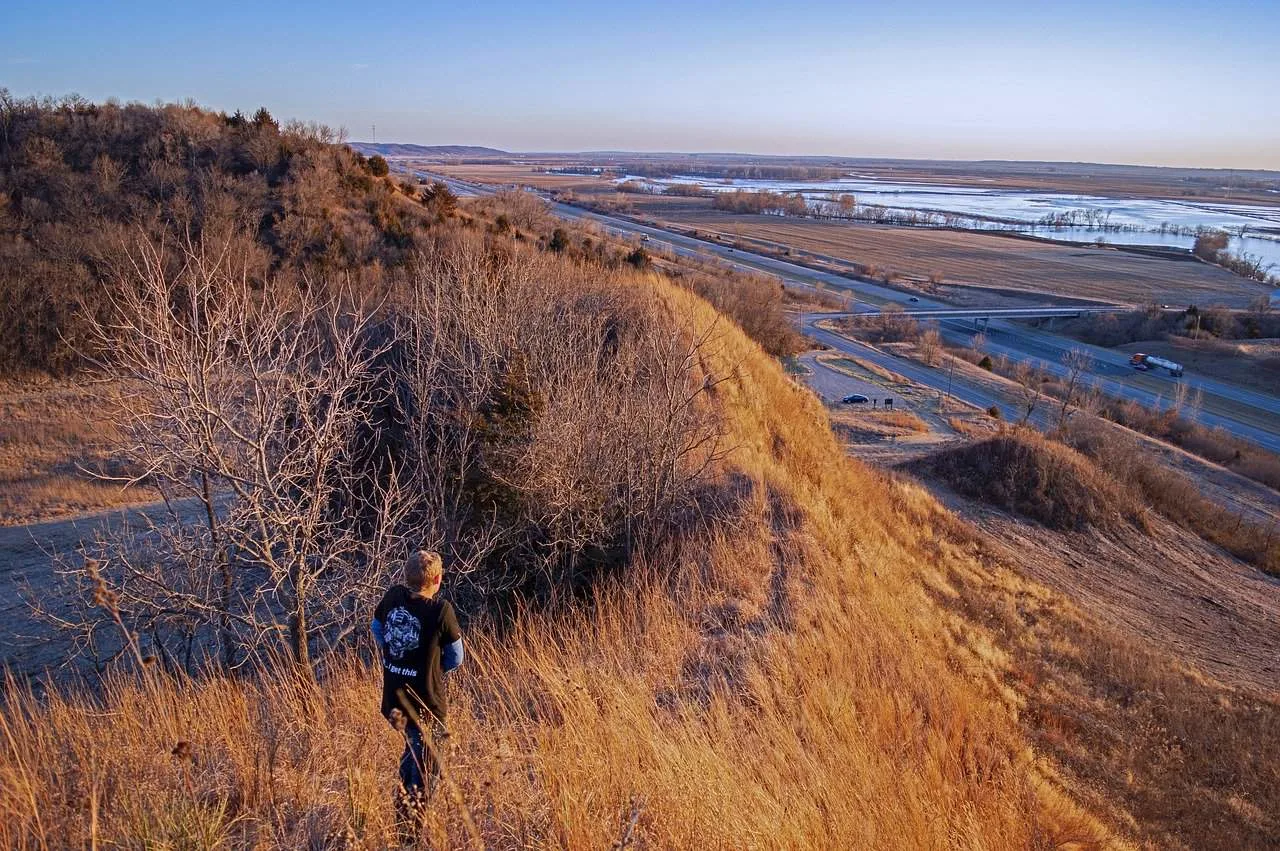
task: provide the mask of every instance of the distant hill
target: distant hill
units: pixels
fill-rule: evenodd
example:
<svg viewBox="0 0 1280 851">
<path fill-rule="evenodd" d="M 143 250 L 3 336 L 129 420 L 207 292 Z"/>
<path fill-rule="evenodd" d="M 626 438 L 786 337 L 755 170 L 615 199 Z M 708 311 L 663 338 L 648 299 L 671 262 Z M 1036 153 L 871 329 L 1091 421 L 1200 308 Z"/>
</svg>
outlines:
<svg viewBox="0 0 1280 851">
<path fill-rule="evenodd" d="M 509 152 L 482 146 L 456 145 L 440 145 L 430 146 L 414 144 L 391 143 L 349 142 L 350 147 L 367 156 L 376 154 L 384 156 L 421 156 L 425 157 L 438 156 L 497 157 L 511 156 Z"/>
</svg>

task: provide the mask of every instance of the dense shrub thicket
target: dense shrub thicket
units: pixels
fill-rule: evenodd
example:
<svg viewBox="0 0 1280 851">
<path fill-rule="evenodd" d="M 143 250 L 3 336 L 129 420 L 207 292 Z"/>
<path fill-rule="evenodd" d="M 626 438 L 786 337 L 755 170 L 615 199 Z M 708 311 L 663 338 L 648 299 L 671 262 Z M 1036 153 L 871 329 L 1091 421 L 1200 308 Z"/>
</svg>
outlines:
<svg viewBox="0 0 1280 851">
<path fill-rule="evenodd" d="M 254 286 L 265 286 L 269 278 L 292 288 L 304 281 L 339 279 L 362 285 L 376 283 L 389 268 L 404 264 L 419 246 L 421 230 L 430 213 L 404 202 L 401 187 L 376 175 L 385 168 L 338 143 L 340 134 L 325 126 L 292 122 L 282 126 L 263 108 L 251 117 L 213 112 L 190 105 L 93 104 L 75 96 L 57 100 L 19 99 L 0 89 L 0 372 L 70 369 L 87 343 L 85 319 L 101 313 L 109 286 L 126 260 L 126 248 L 140 237 L 169 242 L 215 238 L 244 259 Z"/>
</svg>

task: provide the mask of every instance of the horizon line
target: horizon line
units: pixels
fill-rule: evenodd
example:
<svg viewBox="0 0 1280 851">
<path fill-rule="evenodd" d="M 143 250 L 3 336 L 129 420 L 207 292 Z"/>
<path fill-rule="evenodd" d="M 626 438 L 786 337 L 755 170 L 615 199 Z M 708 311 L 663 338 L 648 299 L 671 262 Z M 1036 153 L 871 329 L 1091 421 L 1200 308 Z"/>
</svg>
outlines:
<svg viewBox="0 0 1280 851">
<path fill-rule="evenodd" d="M 625 155 L 705 157 L 722 156 L 782 159 L 819 159 L 870 162 L 934 163 L 939 164 L 1006 164 L 1064 166 L 1099 166 L 1111 168 L 1134 168 L 1215 172 L 1243 172 L 1280 176 L 1279 168 L 1186 165 L 1170 165 L 1136 162 L 1112 162 L 1081 160 L 1020 159 L 995 157 L 979 158 L 943 158 L 861 155 L 819 154 L 786 154 L 707 150 L 697 151 L 628 149 L 548 150 L 510 150 L 489 145 L 454 143 L 430 144 L 415 142 L 373 142 L 365 140 L 347 140 L 346 145 L 394 145 L 427 148 L 468 148 L 489 150 L 505 156 L 608 156 Z"/>
</svg>

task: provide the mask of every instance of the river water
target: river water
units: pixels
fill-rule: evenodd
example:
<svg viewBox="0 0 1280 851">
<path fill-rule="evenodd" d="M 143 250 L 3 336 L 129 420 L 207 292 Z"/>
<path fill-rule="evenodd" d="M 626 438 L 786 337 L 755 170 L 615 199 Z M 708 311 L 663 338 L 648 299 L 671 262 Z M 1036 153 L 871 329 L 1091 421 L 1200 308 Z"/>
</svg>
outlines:
<svg viewBox="0 0 1280 851">
<path fill-rule="evenodd" d="M 985 230 L 1005 230 L 1071 242 L 1105 242 L 1117 245 L 1155 245 L 1191 249 L 1197 231 L 1220 230 L 1231 234 L 1230 252 L 1255 257 L 1274 274 L 1280 274 L 1280 205 L 1236 204 L 1174 199 L 1137 199 L 909 182 L 892 182 L 857 176 L 828 181 L 721 180 L 683 176 L 658 179 L 625 177 L 618 180 L 636 180 L 659 189 L 667 185 L 696 183 L 712 191 L 744 190 L 802 194 L 816 211 L 838 212 L 838 196 L 853 195 L 858 217 L 883 216 L 886 223 L 908 223 Z"/>
</svg>

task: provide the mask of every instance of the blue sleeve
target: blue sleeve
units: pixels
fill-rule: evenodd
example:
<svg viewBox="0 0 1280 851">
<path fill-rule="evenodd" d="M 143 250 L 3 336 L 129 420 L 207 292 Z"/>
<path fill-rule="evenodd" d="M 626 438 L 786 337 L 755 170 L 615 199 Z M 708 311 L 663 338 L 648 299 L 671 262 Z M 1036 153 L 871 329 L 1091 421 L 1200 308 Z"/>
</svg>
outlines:
<svg viewBox="0 0 1280 851">
<path fill-rule="evenodd" d="M 465 656 L 462 639 L 460 638 L 444 646 L 441 651 L 441 664 L 444 672 L 452 671 L 461 665 Z"/>
<path fill-rule="evenodd" d="M 383 623 L 375 617 L 371 623 L 371 630 L 378 648 L 381 652 L 385 642 Z"/>
</svg>

